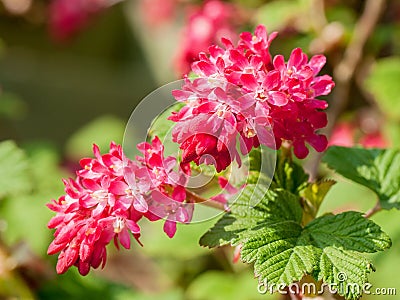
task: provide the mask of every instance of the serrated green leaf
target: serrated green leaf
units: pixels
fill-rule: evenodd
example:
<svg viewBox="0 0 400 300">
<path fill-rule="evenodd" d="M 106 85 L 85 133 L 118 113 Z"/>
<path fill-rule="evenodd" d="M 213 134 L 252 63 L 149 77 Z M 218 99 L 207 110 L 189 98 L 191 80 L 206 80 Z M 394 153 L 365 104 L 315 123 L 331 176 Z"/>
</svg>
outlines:
<svg viewBox="0 0 400 300">
<path fill-rule="evenodd" d="M 297 222 L 289 221 L 288 222 L 278 223 L 247 234 L 247 238 L 243 242 L 241 253 L 242 260 L 249 263 L 254 262 L 255 275 L 261 280 L 273 284 L 283 283 L 287 285 L 291 283 L 299 280 L 307 273 L 311 273 L 314 263 L 314 256 L 312 255 L 313 247 L 309 245 L 304 246 L 304 240 L 301 238 L 302 228 Z"/>
<path fill-rule="evenodd" d="M 230 212 L 226 214 L 205 234 L 201 237 L 200 244 L 204 246 L 213 247 L 229 244 L 234 244 L 243 237 L 249 229 L 265 226 L 274 222 L 293 221 L 298 223 L 301 221 L 302 213 L 300 202 L 298 197 L 290 193 L 280 189 L 276 190 L 272 190 L 262 185 L 251 185 L 246 186 L 235 198 L 230 208 Z"/>
<path fill-rule="evenodd" d="M 242 224 L 234 217 L 229 213 L 227 213 L 210 229 L 200 238 L 199 245 L 206 246 L 212 248 L 229 244 L 234 240 L 238 238 L 238 234 L 242 231 L 246 224 Z"/>
<path fill-rule="evenodd" d="M 242 240 L 243 245 L 241 254 L 242 260 L 249 263 L 254 262 L 255 274 L 261 281 L 265 281 L 271 285 L 284 284 L 288 285 L 293 282 L 298 281 L 306 274 L 314 274 L 316 280 L 322 280 L 327 283 L 333 283 L 337 285 L 351 283 L 361 287 L 367 282 L 367 275 L 372 269 L 372 264 L 360 253 L 383 251 L 391 246 L 390 238 L 381 231 L 380 227 L 357 212 L 346 212 L 338 215 L 325 215 L 312 222 L 303 229 L 299 224 L 292 221 L 274 224 L 256 231 L 251 231 L 246 234 L 246 239 Z M 361 294 L 362 290 L 344 290 L 338 292 L 348 299 L 357 299 Z M 339 273 L 344 273 L 346 279 L 340 278 Z"/>
<path fill-rule="evenodd" d="M 258 185 L 247 185 L 235 198 L 232 205 L 231 210 L 232 213 L 243 218 L 250 218 L 254 219 L 256 217 L 262 220 L 270 222 L 275 222 L 290 221 L 299 222 L 301 221 L 302 211 L 300 204 L 299 197 L 282 189 L 270 189 L 260 184 Z"/>
<path fill-rule="evenodd" d="M 316 280 L 322 280 L 326 283 L 334 284 L 339 288 L 338 293 L 348 299 L 356 299 L 361 296 L 362 289 L 351 289 L 352 285 L 362 287 L 367 281 L 367 274 L 373 270 L 371 262 L 361 255 L 361 253 L 383 251 L 391 246 L 390 238 L 381 231 L 380 227 L 370 220 L 366 219 L 359 212 L 347 212 L 337 215 L 326 215 L 316 219 L 303 229 L 300 225 L 293 222 L 278 223 L 248 235 L 247 239 L 243 240 L 242 259 L 246 262 L 255 262 L 255 273 L 261 281 L 267 281 L 270 285 L 284 284 L 288 285 L 293 282 L 300 280 L 305 274 L 312 274 Z M 339 289 L 342 284 L 344 289 Z"/>
<path fill-rule="evenodd" d="M 400 151 L 388 149 L 374 149 L 352 148 L 334 146 L 329 148 L 322 160 L 327 163 L 329 167 L 341 175 L 372 190 L 378 195 L 381 206 L 385 209 L 395 208 L 400 209 Z"/>
<path fill-rule="evenodd" d="M 376 101 L 382 112 L 388 116 L 397 120 L 400 120 L 400 85 L 398 84 L 400 80 L 400 57 L 390 57 L 378 60 L 365 82 L 364 86 L 376 99 Z"/>
<path fill-rule="evenodd" d="M 2 239 L 9 245 L 13 245 L 19 241 L 23 241 L 29 245 L 29 248 L 39 255 L 45 255 L 48 245 L 51 240 L 51 235 L 46 225 L 53 214 L 50 210 L 44 207 L 55 195 L 59 195 L 63 193 L 63 186 L 61 182 L 61 177 L 67 177 L 69 174 L 62 172 L 59 167 L 59 158 L 54 149 L 38 143 L 36 144 L 27 145 L 26 150 L 29 161 L 30 180 L 32 187 L 28 193 L 20 193 L 8 197 L 3 201 L 0 212 L 1 218 L 7 225 L 5 230 L 2 234 Z"/>
<path fill-rule="evenodd" d="M 362 288 L 368 279 L 368 273 L 370 273 L 370 262 L 364 257 L 357 252 L 330 246 L 322 249 L 322 253 L 319 260 L 319 271 L 317 276 L 318 280 L 321 280 L 326 283 L 333 284 L 339 295 L 343 296 L 347 299 L 357 299 L 361 296 L 363 291 Z"/>
<path fill-rule="evenodd" d="M 29 171 L 29 164 L 25 154 L 21 149 L 17 147 L 13 141 L 5 141 L 0 143 L 0 199 L 8 195 L 16 195 L 20 193 L 25 193 L 31 189 L 31 183 Z"/>
<path fill-rule="evenodd" d="M 314 245 L 320 248 L 331 246 L 339 247 L 348 250 L 368 253 L 372 253 L 385 250 L 391 246 L 391 239 L 383 232 L 379 226 L 372 221 L 363 217 L 361 213 L 352 211 L 348 211 L 337 215 L 328 214 L 320 217 L 314 220 L 305 226 L 304 232 L 310 234 L 314 243 Z"/>
<path fill-rule="evenodd" d="M 372 221 L 365 218 L 358 212 L 347 212 L 336 215 L 324 215 L 311 222 L 303 228 L 301 224 L 302 212 L 299 202 L 299 197 L 284 190 L 268 190 L 261 186 L 249 185 L 233 204 L 229 213 L 225 214 L 212 229 L 201 238 L 200 243 L 205 246 L 214 247 L 229 244 L 242 246 L 241 257 L 244 262 L 254 263 L 255 274 L 259 280 L 272 286 L 287 285 L 300 280 L 305 275 L 312 275 L 314 279 L 338 285 L 349 283 L 362 287 L 367 281 L 367 275 L 373 268 L 371 263 L 360 254 L 367 252 L 371 253 L 384 250 L 391 246 L 391 239 Z M 357 299 L 363 290 L 339 289 L 339 294 L 349 299 Z M 254 207 L 250 205 L 252 197 L 261 198 L 260 202 Z M 344 273 L 347 279 L 339 277 L 340 272 Z"/>
</svg>

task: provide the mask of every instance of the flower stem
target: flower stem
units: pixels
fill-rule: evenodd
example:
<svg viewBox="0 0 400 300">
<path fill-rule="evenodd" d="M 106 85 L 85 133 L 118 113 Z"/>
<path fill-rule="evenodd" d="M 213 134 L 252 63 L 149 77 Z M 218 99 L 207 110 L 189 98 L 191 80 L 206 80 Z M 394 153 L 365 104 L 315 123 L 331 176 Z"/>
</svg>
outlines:
<svg viewBox="0 0 400 300">
<path fill-rule="evenodd" d="M 195 201 L 193 202 L 198 203 L 211 207 L 221 210 L 226 210 L 224 204 L 210 199 L 206 199 L 195 193 L 190 191 L 186 190 L 187 199 L 190 200 Z"/>
<path fill-rule="evenodd" d="M 365 218 L 369 218 L 373 216 L 373 215 L 381 210 L 382 210 L 382 208 L 380 204 L 379 200 L 378 200 L 375 206 L 367 211 L 364 215 Z"/>
</svg>

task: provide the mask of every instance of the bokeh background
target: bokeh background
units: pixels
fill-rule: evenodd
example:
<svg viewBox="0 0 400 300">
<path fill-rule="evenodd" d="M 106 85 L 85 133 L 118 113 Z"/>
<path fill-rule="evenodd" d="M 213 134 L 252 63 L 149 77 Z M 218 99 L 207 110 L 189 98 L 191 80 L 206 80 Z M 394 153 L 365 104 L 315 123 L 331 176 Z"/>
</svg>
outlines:
<svg viewBox="0 0 400 300">
<path fill-rule="evenodd" d="M 193 225 L 179 226 L 176 237 L 171 240 L 164 235 L 158 223 L 143 225 L 142 247 L 134 246 L 132 250 L 110 251 L 107 267 L 82 278 L 73 268 L 64 275 L 55 275 L 56 257 L 47 256 L 46 251 L 53 235 L 46 225 L 52 214 L 45 206 L 51 199 L 59 197 L 63 192 L 62 177 L 72 176 L 80 158 L 90 155 L 92 142 L 105 150 L 112 139 L 121 144 L 126 123 L 136 104 L 155 88 L 182 77 L 189 69 L 198 52 L 205 51 L 210 44 L 218 43 L 222 36 L 234 38 L 239 31 L 252 30 L 259 23 L 265 24 L 270 32 L 276 30 L 280 32 L 270 52 L 288 57 L 292 48 L 301 47 L 309 54 L 324 53 L 329 61 L 323 72 L 333 75 L 337 87 L 328 99 L 330 126 L 326 130 L 332 144 L 349 146 L 359 144 L 368 147 L 400 147 L 400 0 L 286 0 L 264 1 L 260 0 L 204 1 L 182 0 L 0 0 L 0 299 L 155 299 L 278 299 L 279 296 L 260 295 L 251 268 L 240 263 L 232 263 L 233 249 L 226 247 L 211 251 L 198 246 L 198 239 L 216 220 Z M 317 164 L 318 156 L 314 154 L 304 163 L 313 177 L 333 177 L 339 181 L 328 196 L 321 211 L 366 210 L 374 205 L 375 196 L 372 192 L 336 176 Z M 369 277 L 374 287 L 395 287 L 400 294 L 398 271 L 400 263 L 400 230 L 398 211 L 384 211 L 372 217 L 393 238 L 393 246 L 389 251 L 372 256 L 377 271 Z M 370 295 L 364 299 L 380 299 L 384 297 Z M 385 299 L 399 299 L 398 296 L 384 296 Z"/>
</svg>

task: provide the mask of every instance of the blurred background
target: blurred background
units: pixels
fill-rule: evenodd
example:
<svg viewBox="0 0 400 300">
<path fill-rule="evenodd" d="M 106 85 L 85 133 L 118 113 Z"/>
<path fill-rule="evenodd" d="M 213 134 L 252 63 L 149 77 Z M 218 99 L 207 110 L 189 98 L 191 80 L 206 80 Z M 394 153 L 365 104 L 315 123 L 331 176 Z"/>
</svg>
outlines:
<svg viewBox="0 0 400 300">
<path fill-rule="evenodd" d="M 333 75 L 337 87 L 328 99 L 330 126 L 326 129 L 331 144 L 347 146 L 360 144 L 366 147 L 400 147 L 400 1 L 396 0 L 257 0 L 207 1 L 173 0 L 0 0 L 0 299 L 116 299 L 278 299 L 277 296 L 259 295 L 251 267 L 238 263 L 232 264 L 233 249 L 227 247 L 211 251 L 198 246 L 198 239 L 216 220 L 193 225 L 179 226 L 176 237 L 171 240 L 164 235 L 158 223 L 143 224 L 143 248 L 136 246 L 129 251 L 114 251 L 111 247 L 107 267 L 82 278 L 74 268 L 63 275 L 55 275 L 56 258 L 45 255 L 53 234 L 46 225 L 52 214 L 45 206 L 51 199 L 59 197 L 63 192 L 62 177 L 73 176 L 80 158 L 91 155 L 91 145 L 96 142 L 105 152 L 111 140 L 121 144 L 126 123 L 136 104 L 158 86 L 180 78 L 190 70 L 190 63 L 211 44 L 218 43 L 223 36 L 234 39 L 238 32 L 253 29 L 259 23 L 265 24 L 270 32 L 279 30 L 279 38 L 272 43 L 271 53 L 288 56 L 293 48 L 300 47 L 309 54 L 324 53 L 329 61 L 323 72 Z M 373 287 L 395 287 L 400 294 L 400 286 L 396 266 L 400 265 L 400 228 L 396 211 L 384 211 L 372 217 L 393 238 L 393 246 L 389 251 L 372 256 L 377 272 L 370 276 Z M 328 196 L 321 211 L 366 210 L 374 205 L 375 194 L 355 184 L 338 177 L 338 182 Z M 313 155 L 306 162 L 307 169 L 314 178 L 333 175 L 318 167 L 318 155 Z M 385 299 L 399 299 L 398 296 L 385 296 Z M 375 299 L 380 296 L 366 296 L 365 299 Z"/>
</svg>

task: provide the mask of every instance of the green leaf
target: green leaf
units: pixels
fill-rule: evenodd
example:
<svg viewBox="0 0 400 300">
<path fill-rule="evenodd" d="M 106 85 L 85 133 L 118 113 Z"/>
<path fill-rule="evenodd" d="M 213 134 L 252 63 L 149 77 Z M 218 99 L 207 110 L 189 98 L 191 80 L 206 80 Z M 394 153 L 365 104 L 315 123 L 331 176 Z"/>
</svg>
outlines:
<svg viewBox="0 0 400 300">
<path fill-rule="evenodd" d="M 308 200 L 313 206 L 318 207 L 319 207 L 326 195 L 329 191 L 332 186 L 336 183 L 334 180 L 325 180 L 323 181 L 309 184 L 306 189 L 302 191 L 302 196 Z"/>
<path fill-rule="evenodd" d="M 390 238 L 383 232 L 379 226 L 372 221 L 363 217 L 361 213 L 357 212 L 349 211 L 336 215 L 328 214 L 315 219 L 304 227 L 304 232 L 311 236 L 314 245 L 320 248 L 332 246 L 349 250 L 367 253 L 372 253 L 390 248 L 391 244 Z"/>
<path fill-rule="evenodd" d="M 213 247 L 229 244 L 235 244 L 244 237 L 248 230 L 257 226 L 265 226 L 271 223 L 285 221 L 292 221 L 300 223 L 302 216 L 302 212 L 298 197 L 283 190 L 272 190 L 262 185 L 256 185 L 250 184 L 243 189 L 240 194 L 236 196 L 234 201 L 230 208 L 230 213 L 225 214 L 200 240 L 200 244 L 204 246 Z M 257 206 L 252 204 L 257 202 Z"/>
<path fill-rule="evenodd" d="M 381 251 L 390 247 L 391 242 L 388 236 L 382 232 L 378 225 L 367 219 L 363 218 L 361 214 L 356 212 L 347 212 L 336 216 L 328 215 L 318 218 L 303 229 L 300 225 L 292 221 L 282 223 L 278 223 L 248 234 L 243 246 L 241 255 L 243 262 L 254 262 L 255 274 L 261 281 L 266 281 L 270 284 L 284 284 L 288 285 L 293 282 L 298 281 L 306 274 L 315 274 L 317 280 L 323 280 L 328 283 L 334 283 L 338 285 L 343 282 L 342 278 L 337 276 L 340 272 L 344 273 L 350 283 L 354 283 L 361 287 L 367 280 L 367 275 L 373 268 L 371 263 L 359 253 L 364 252 L 372 252 Z M 344 291 L 340 294 L 345 296 L 349 299 L 355 299 L 361 295 L 355 292 Z"/>
<path fill-rule="evenodd" d="M 347 212 L 337 215 L 324 215 L 312 221 L 303 228 L 301 224 L 302 214 L 299 196 L 280 189 L 274 190 L 269 190 L 260 185 L 248 185 L 232 205 L 230 212 L 224 215 L 200 240 L 201 245 L 213 247 L 229 244 L 242 246 L 241 257 L 244 262 L 254 263 L 255 274 L 259 280 L 273 287 L 277 287 L 282 284 L 287 285 L 300 280 L 306 275 L 312 275 L 314 279 L 338 285 L 345 283 L 356 284 L 361 287 L 367 282 L 367 274 L 373 269 L 372 264 L 360 254 L 367 252 L 371 253 L 384 250 L 391 246 L 391 239 L 372 221 L 365 218 L 358 212 Z M 348 299 L 357 299 L 361 294 L 362 290 L 338 290 L 339 294 L 344 296 Z M 250 205 L 253 197 L 261 200 L 254 208 Z M 347 279 L 343 280 L 339 275 L 343 271 Z"/>
<path fill-rule="evenodd" d="M 255 148 L 251 150 L 248 156 L 249 164 L 249 170 L 252 171 L 258 171 L 258 173 L 261 169 L 262 159 L 262 146 L 257 147 L 259 148 Z"/>
<path fill-rule="evenodd" d="M 376 98 L 378 106 L 380 107 L 382 112 L 388 116 L 397 120 L 400 120 L 400 103 L 399 99 L 400 91 L 400 85 L 398 84 L 400 81 L 400 57 L 391 57 L 387 58 L 384 58 L 377 61 L 372 71 L 367 78 L 363 87 L 372 94 Z"/>
<path fill-rule="evenodd" d="M 369 261 L 357 252 L 349 250 L 345 250 L 340 248 L 330 246 L 322 249 L 319 261 L 318 270 L 314 276 L 326 283 L 331 284 L 337 289 L 339 295 L 343 296 L 347 299 L 359 299 L 363 292 L 362 288 L 368 280 L 368 274 L 373 270 Z"/>
<path fill-rule="evenodd" d="M 315 183 L 311 183 L 303 190 L 302 190 L 300 194 L 303 198 L 305 202 L 304 205 L 305 214 L 309 216 L 314 219 L 318 212 L 319 208 L 330 189 L 336 182 L 333 180 L 325 180 L 320 182 Z M 309 223 L 304 221 L 306 220 L 303 220 L 303 223 Z"/>
<path fill-rule="evenodd" d="M 26 151 L 29 159 L 30 180 L 32 187 L 28 193 L 21 193 L 6 198 L 2 203 L 0 210 L 1 219 L 7 224 L 6 229 L 1 236 L 8 245 L 12 245 L 20 241 L 26 242 L 33 251 L 39 255 L 46 255 L 47 248 L 51 240 L 51 234 L 46 225 L 54 213 L 44 206 L 57 196 L 62 194 L 64 189 L 61 180 L 62 177 L 68 177 L 69 174 L 65 174 L 60 170 L 59 165 L 60 161 L 55 149 L 39 144 L 28 146 Z"/>
<path fill-rule="evenodd" d="M 283 284 L 288 285 L 293 282 L 298 281 L 306 274 L 312 272 L 315 263 L 314 247 L 306 244 L 302 236 L 301 238 L 302 228 L 299 224 L 292 221 L 279 223 L 249 233 L 243 243 L 241 254 L 242 261 L 250 263 L 254 262 L 255 275 L 262 281 L 266 281 L 270 284 Z"/>
<path fill-rule="evenodd" d="M 19 149 L 13 141 L 5 141 L 0 143 L 0 199 L 8 195 L 15 195 L 29 191 L 32 188 L 31 183 L 29 169 L 29 164 L 25 154 L 21 149 Z"/>
<path fill-rule="evenodd" d="M 322 160 L 327 163 L 329 167 L 341 175 L 372 190 L 378 195 L 381 206 L 385 209 L 395 208 L 400 209 L 400 150 L 380 149 L 348 148 L 344 147 L 334 146 L 329 148 Z"/>
<path fill-rule="evenodd" d="M 307 187 L 309 177 L 304 171 L 302 167 L 291 160 L 285 157 L 286 158 L 279 157 L 278 159 L 273 181 L 275 187 L 282 188 L 291 192 L 295 194 L 299 194 L 301 190 Z"/>
<path fill-rule="evenodd" d="M 248 155 L 244 156 L 242 161 L 242 165 L 247 167 L 242 168 L 245 170 L 245 173 L 240 177 L 245 178 L 245 182 L 242 182 L 242 184 L 261 184 L 267 186 L 269 186 L 275 173 L 277 158 L 277 151 L 262 145 L 260 146 L 251 150 Z"/>
</svg>

